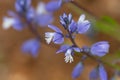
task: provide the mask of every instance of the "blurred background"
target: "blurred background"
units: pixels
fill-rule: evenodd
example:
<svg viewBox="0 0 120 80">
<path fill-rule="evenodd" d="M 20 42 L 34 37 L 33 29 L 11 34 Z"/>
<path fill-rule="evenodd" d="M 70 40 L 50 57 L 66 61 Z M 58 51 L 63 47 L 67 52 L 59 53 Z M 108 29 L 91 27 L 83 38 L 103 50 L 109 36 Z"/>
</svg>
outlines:
<svg viewBox="0 0 120 80">
<path fill-rule="evenodd" d="M 31 55 L 22 53 L 20 49 L 21 45 L 24 41 L 32 38 L 35 37 L 28 29 L 26 29 L 22 31 L 15 31 L 15 30 L 11 28 L 7 30 L 3 30 L 2 25 L 1 24 L 0 30 L 0 80 L 72 80 L 71 73 L 75 65 L 79 62 L 80 58 L 75 56 L 74 61 L 74 63 L 68 64 L 67 65 L 64 61 L 64 55 L 62 54 L 55 54 L 56 50 L 60 47 L 53 44 L 51 45 L 46 44 L 43 38 L 41 49 L 37 58 L 33 58 Z M 110 49 L 110 53 L 104 57 L 103 56 L 103 60 L 105 60 L 111 63 L 116 60 L 120 58 L 120 9 L 120 0 L 74 0 L 74 1 L 77 5 L 70 3 L 64 4 L 61 9 L 56 12 L 54 16 L 55 16 L 55 19 L 54 24 L 56 25 L 60 25 L 59 22 L 59 17 L 63 12 L 67 13 L 71 13 L 73 14 L 73 18 L 77 21 L 77 20 L 82 13 L 86 14 L 88 21 L 89 19 L 92 23 L 92 29 L 85 35 L 78 35 L 76 39 L 77 44 L 80 46 L 86 45 L 90 45 L 95 42 L 103 40 L 108 41 L 109 41 L 111 46 Z M 14 8 L 14 4 L 15 0 L 0 0 L 0 25 L 3 21 L 3 17 L 7 15 L 7 11 L 10 10 L 15 10 Z M 88 60 L 86 61 L 85 62 L 85 68 L 82 74 L 79 78 L 78 80 L 89 80 L 89 72 L 95 67 L 97 63 L 92 60 Z M 107 70 L 109 78 L 110 79 L 113 75 L 113 68 L 106 66 L 105 66 Z M 44 32 L 46 32 L 50 30 L 47 28 L 40 28 L 39 31 L 42 36 L 44 36 Z M 36 7 L 36 6 L 40 0 L 32 0 L 32 4 Z M 41 1 L 47 2 L 47 0 L 43 0 Z M 117 63 L 117 64 L 119 68 L 119 63 Z M 116 80 L 120 80 L 118 77 Z"/>
</svg>

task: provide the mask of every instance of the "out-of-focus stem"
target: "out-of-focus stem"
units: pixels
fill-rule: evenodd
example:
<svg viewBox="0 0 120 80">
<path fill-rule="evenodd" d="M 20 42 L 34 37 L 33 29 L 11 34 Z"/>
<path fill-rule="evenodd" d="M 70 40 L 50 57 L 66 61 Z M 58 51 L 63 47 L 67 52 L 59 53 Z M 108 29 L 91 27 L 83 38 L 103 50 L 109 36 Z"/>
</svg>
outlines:
<svg viewBox="0 0 120 80">
<path fill-rule="evenodd" d="M 27 22 L 28 23 L 28 27 L 31 32 L 40 40 L 41 40 L 41 37 L 38 32 L 36 28 L 34 26 L 33 27 L 31 23 Z"/>
<path fill-rule="evenodd" d="M 75 6 L 84 11 L 90 14 L 90 15 L 96 17 L 94 18 L 98 18 L 95 14 L 82 6 L 76 2 L 74 1 L 70 2 Z"/>
</svg>

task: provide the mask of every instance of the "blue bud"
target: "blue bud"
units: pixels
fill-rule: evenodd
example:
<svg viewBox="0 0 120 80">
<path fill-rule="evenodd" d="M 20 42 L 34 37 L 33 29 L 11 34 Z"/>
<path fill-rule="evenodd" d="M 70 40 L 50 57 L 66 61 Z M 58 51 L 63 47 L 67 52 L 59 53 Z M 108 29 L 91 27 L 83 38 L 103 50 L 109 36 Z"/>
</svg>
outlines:
<svg viewBox="0 0 120 80">
<path fill-rule="evenodd" d="M 64 13 L 61 17 L 60 15 L 60 22 L 65 29 L 67 29 L 69 24 L 71 24 L 70 26 L 75 25 L 74 23 L 76 22 L 73 22 L 71 25 L 72 20 L 72 14 L 68 14 L 68 15 Z M 73 27 L 72 26 L 72 28 L 73 28 Z"/>
<path fill-rule="evenodd" d="M 100 63 L 98 70 L 99 68 L 99 74 L 100 80 L 108 80 L 107 75 L 107 73 L 103 65 L 101 64 Z"/>
<path fill-rule="evenodd" d="M 77 64 L 73 70 L 72 75 L 73 80 L 74 79 L 78 78 L 81 74 L 84 68 L 84 67 L 82 62 L 81 62 Z"/>
<path fill-rule="evenodd" d="M 29 39 L 31 40 L 26 40 L 28 41 L 24 42 L 21 48 L 23 52 L 27 53 L 31 53 L 32 55 L 32 56 L 36 57 L 38 53 L 40 47 L 40 43 L 39 40 L 35 39 Z"/>
<path fill-rule="evenodd" d="M 99 77 L 99 73 L 98 68 L 96 68 L 91 71 L 89 76 L 90 80 L 97 80 Z"/>
<path fill-rule="evenodd" d="M 50 12 L 53 12 L 57 10 L 61 7 L 62 3 L 62 0 L 57 0 L 59 1 L 50 1 L 50 2 L 46 4 L 46 10 Z"/>
<path fill-rule="evenodd" d="M 91 51 L 90 49 L 91 54 L 97 56 L 101 57 L 105 55 L 109 52 L 109 47 L 110 47 L 107 41 L 102 41 L 98 42 L 94 44 L 91 46 Z"/>
</svg>

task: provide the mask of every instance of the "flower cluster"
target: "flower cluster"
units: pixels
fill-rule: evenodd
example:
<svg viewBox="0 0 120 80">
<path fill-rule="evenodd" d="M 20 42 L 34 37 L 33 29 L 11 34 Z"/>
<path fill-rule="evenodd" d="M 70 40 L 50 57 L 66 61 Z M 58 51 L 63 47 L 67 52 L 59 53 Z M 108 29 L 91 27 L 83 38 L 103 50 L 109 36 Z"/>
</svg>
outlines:
<svg viewBox="0 0 120 80">
<path fill-rule="evenodd" d="M 76 21 L 72 19 L 72 14 L 68 14 L 67 16 L 64 12 L 64 14 L 60 16 L 60 22 L 63 27 L 67 32 L 67 34 L 63 34 L 63 32 L 57 27 L 53 25 L 48 25 L 49 28 L 55 31 L 53 32 L 46 32 L 45 35 L 45 39 L 48 44 L 51 42 L 53 42 L 55 44 L 62 44 L 60 48 L 56 53 L 63 53 L 65 54 L 65 58 L 64 58 L 66 63 L 72 63 L 74 61 L 73 57 L 75 53 L 75 52 L 82 53 L 83 55 L 81 62 L 78 63 L 74 69 L 72 75 L 73 78 L 75 79 L 79 77 L 84 68 L 83 61 L 87 58 L 83 56 L 87 55 L 85 56 L 89 57 L 93 56 L 92 57 L 96 56 L 101 57 L 105 55 L 109 52 L 109 43 L 106 41 L 101 41 L 94 44 L 90 47 L 81 47 L 81 48 L 77 46 L 76 42 L 74 40 L 77 34 L 83 34 L 87 32 L 91 25 L 90 21 L 89 21 L 85 19 L 85 15 L 83 14 L 80 16 L 77 22 Z M 105 70 L 101 62 L 99 60 L 98 62 L 100 63 L 98 67 L 90 73 L 90 79 L 93 80 L 98 80 L 96 79 L 101 78 L 101 80 L 107 80 L 107 75 Z M 71 40 L 72 44 L 73 45 L 63 44 L 64 40 L 64 38 L 65 38 L 69 38 Z"/>
<path fill-rule="evenodd" d="M 70 14 L 66 15 L 64 12 L 64 14 L 60 16 L 60 23 L 67 33 L 68 34 L 64 34 L 58 27 L 51 24 L 53 22 L 54 18 L 53 16 L 54 12 L 61 8 L 63 4 L 74 0 L 52 0 L 46 4 L 42 2 L 38 3 L 38 4 L 37 8 L 34 8 L 31 3 L 33 1 L 29 0 L 16 0 L 15 5 L 15 12 L 12 11 L 8 11 L 8 15 L 11 17 L 4 17 L 2 27 L 3 25 L 3 29 L 8 29 L 11 27 L 16 30 L 19 31 L 24 30 L 22 29 L 28 28 L 36 37 L 26 41 L 23 43 L 21 48 L 23 52 L 32 54 L 32 56 L 36 57 L 41 45 L 40 44 L 41 37 L 37 30 L 38 28 L 38 26 L 45 27 L 43 26 L 48 26 L 49 28 L 53 30 L 53 32 L 46 32 L 45 35 L 45 39 L 48 44 L 49 44 L 52 42 L 55 44 L 61 44 L 61 45 L 60 49 L 55 53 L 64 53 L 65 57 L 65 59 L 64 57 L 66 63 L 72 63 L 74 60 L 73 56 L 77 51 L 77 53 L 82 55 L 81 61 L 77 64 L 73 70 L 72 74 L 72 78 L 75 79 L 79 77 L 81 75 L 84 68 L 84 61 L 89 57 L 93 59 L 99 63 L 98 66 L 91 71 L 89 76 L 90 80 L 99 80 L 97 79 L 103 80 L 107 80 L 107 73 L 104 67 L 102 61 L 98 58 L 105 56 L 109 51 L 109 43 L 106 41 L 102 41 L 95 43 L 90 47 L 87 46 L 79 47 L 75 41 L 76 35 L 81 34 L 83 34 L 87 32 L 91 26 L 91 25 L 90 21 L 85 19 L 85 15 L 83 14 L 79 17 L 78 21 L 76 21 L 71 17 L 73 17 L 72 14 Z M 72 44 L 63 44 L 65 39 L 63 38 L 69 38 Z"/>
<path fill-rule="evenodd" d="M 20 31 L 26 28 L 30 29 L 37 38 L 32 39 L 28 40 L 27 41 L 23 43 L 22 48 L 21 48 L 23 52 L 31 53 L 33 56 L 37 56 L 38 50 L 39 52 L 40 44 L 40 36 L 38 32 L 37 31 L 38 26 L 45 27 L 43 26 L 47 26 L 47 25 L 52 23 L 54 19 L 53 15 L 55 11 L 56 11 L 61 8 L 62 4 L 66 2 L 68 2 L 71 0 L 53 0 L 45 4 L 46 3 L 40 2 L 39 2 L 37 7 L 35 8 L 33 7 L 31 3 L 33 2 L 30 0 L 16 0 L 15 5 L 15 12 L 11 11 L 8 11 L 8 13 L 9 17 L 5 16 L 3 19 L 3 25 L 2 23 L 3 29 L 7 30 L 8 29 L 11 27 L 14 29 L 18 31 Z"/>
</svg>

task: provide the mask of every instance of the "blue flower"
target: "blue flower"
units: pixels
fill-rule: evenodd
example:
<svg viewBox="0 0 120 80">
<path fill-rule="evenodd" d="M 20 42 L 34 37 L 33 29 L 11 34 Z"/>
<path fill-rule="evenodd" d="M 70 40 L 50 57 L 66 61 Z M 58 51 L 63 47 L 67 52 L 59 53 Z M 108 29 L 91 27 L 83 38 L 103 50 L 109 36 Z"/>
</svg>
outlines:
<svg viewBox="0 0 120 80">
<path fill-rule="evenodd" d="M 53 25 L 49 25 L 47 26 L 56 32 L 46 32 L 45 35 L 45 39 L 48 44 L 52 41 L 56 44 L 62 44 L 64 41 L 64 35 L 63 35 L 61 30 L 55 26 Z"/>
<path fill-rule="evenodd" d="M 108 42 L 106 41 L 100 41 L 102 42 L 98 42 L 92 45 L 90 50 L 91 54 L 97 56 L 101 57 L 105 55 L 109 52 L 109 47 L 110 47 Z"/>
<path fill-rule="evenodd" d="M 22 48 L 21 48 L 23 52 L 27 53 L 31 53 L 32 55 L 32 56 L 36 57 L 40 48 L 40 44 L 39 40 L 35 39 L 29 39 L 31 40 L 27 40 L 27 41 L 23 43 Z"/>
<path fill-rule="evenodd" d="M 89 76 L 90 80 L 97 80 L 99 77 L 99 73 L 98 68 L 96 68 L 91 71 Z"/>
<path fill-rule="evenodd" d="M 13 28 L 16 30 L 20 31 L 24 29 L 25 28 L 25 24 L 22 22 L 21 21 L 21 20 L 16 18 L 15 21 L 14 25 L 13 23 Z"/>
<path fill-rule="evenodd" d="M 98 70 L 99 68 L 99 74 L 100 80 L 108 80 L 107 77 L 107 73 L 103 65 L 101 64 L 100 63 Z"/>
<path fill-rule="evenodd" d="M 68 15 L 64 13 L 61 17 L 60 15 L 60 22 L 65 29 L 67 29 L 69 24 L 72 22 L 72 14 L 68 14 Z M 72 25 L 73 25 L 73 24 L 72 23 Z"/>
<path fill-rule="evenodd" d="M 99 66 L 91 71 L 90 74 L 90 80 L 99 80 L 97 79 L 104 80 L 108 80 L 107 77 L 107 73 L 103 65 L 101 64 L 99 64 Z"/>
<path fill-rule="evenodd" d="M 81 34 L 85 33 L 86 32 L 87 32 L 90 27 L 91 24 L 90 23 L 88 20 L 85 20 L 85 15 L 83 13 L 79 18 L 78 22 L 77 23 L 78 26 L 76 27 L 78 27 L 77 32 Z"/>
<path fill-rule="evenodd" d="M 66 63 L 70 62 L 71 64 L 74 60 L 73 59 L 73 56 L 72 56 L 74 53 L 74 51 L 79 52 L 81 52 L 81 49 L 77 47 L 66 45 L 62 45 L 58 51 L 55 53 L 60 53 L 64 52 L 65 54 L 65 58 L 64 58 Z"/>
<path fill-rule="evenodd" d="M 82 62 L 79 62 L 75 67 L 73 70 L 72 75 L 73 80 L 74 79 L 78 78 L 81 74 L 84 68 L 84 66 Z"/>
<path fill-rule="evenodd" d="M 15 7 L 17 12 L 22 13 L 26 12 L 31 6 L 31 0 L 16 0 Z"/>
<path fill-rule="evenodd" d="M 37 19 L 38 24 L 41 26 L 46 26 L 53 22 L 53 15 L 51 14 L 42 14 L 44 15 L 39 15 Z"/>
<path fill-rule="evenodd" d="M 16 30 L 20 31 L 23 30 L 24 26 L 25 26 L 21 21 L 19 18 L 15 17 L 11 18 L 7 17 L 4 17 L 3 20 L 3 25 L 2 23 L 3 29 L 10 29 L 8 28 L 12 27 Z"/>
<path fill-rule="evenodd" d="M 53 14 L 46 10 L 45 6 L 47 5 L 41 2 L 38 4 L 36 11 L 35 9 L 35 13 L 36 13 L 34 18 L 35 18 L 36 23 L 42 27 L 46 26 L 52 23 L 53 21 Z"/>
<path fill-rule="evenodd" d="M 60 9 L 60 8 L 62 5 L 62 0 L 56 0 L 58 1 L 54 0 L 53 2 L 53 0 L 49 2 L 46 4 L 46 7 L 47 11 L 53 12 L 59 9 Z"/>
</svg>

